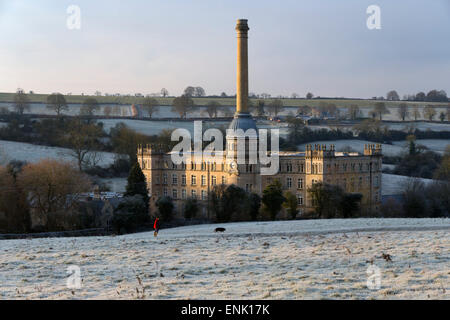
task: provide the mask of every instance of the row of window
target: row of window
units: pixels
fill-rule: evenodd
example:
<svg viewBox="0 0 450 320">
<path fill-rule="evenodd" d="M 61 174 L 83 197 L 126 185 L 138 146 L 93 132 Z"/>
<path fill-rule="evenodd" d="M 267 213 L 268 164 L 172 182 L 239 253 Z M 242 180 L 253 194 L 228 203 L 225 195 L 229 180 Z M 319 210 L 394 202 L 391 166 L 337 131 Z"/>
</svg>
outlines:
<svg viewBox="0 0 450 320">
<path fill-rule="evenodd" d="M 334 163 L 334 172 L 345 172 L 349 171 L 356 172 L 357 170 L 360 172 L 366 172 L 370 171 L 370 164 L 368 163 L 365 164 L 361 163 L 344 163 L 340 164 L 338 163 Z M 314 164 L 306 163 L 306 167 L 307 171 L 313 174 L 323 173 L 322 163 Z M 286 163 L 280 163 L 279 172 L 294 172 L 292 163 L 288 162 Z M 305 173 L 305 164 L 297 164 L 297 172 L 301 173 Z M 376 172 L 379 168 L 379 164 L 375 161 L 374 166 Z M 331 168 L 331 164 L 327 164 L 328 172 Z"/>
<path fill-rule="evenodd" d="M 197 185 L 197 176 L 195 175 L 191 175 L 190 178 L 190 185 Z M 178 185 L 178 174 L 172 174 L 172 185 Z M 182 173 L 181 178 L 181 185 L 187 185 L 187 175 Z M 202 180 L 200 181 L 202 186 L 206 186 L 207 184 L 207 178 L 205 175 L 201 175 L 200 179 Z M 216 176 L 212 175 L 211 178 L 211 185 L 213 186 L 217 185 L 218 181 Z M 163 178 L 162 184 L 167 185 L 168 183 L 168 174 L 164 173 L 162 178 Z M 226 176 L 222 176 L 221 179 L 221 184 L 227 184 L 227 181 Z M 160 184 L 160 181 L 159 176 L 156 176 L 155 179 L 156 184 Z"/>
<path fill-rule="evenodd" d="M 292 189 L 293 185 L 293 180 L 291 177 L 287 177 L 286 180 L 286 189 Z M 341 180 L 337 179 L 336 180 L 336 185 L 341 185 L 341 182 L 345 190 L 347 186 L 347 179 L 345 178 Z M 349 181 L 349 189 L 353 192 L 356 186 L 355 182 L 355 178 L 351 178 Z M 373 183 L 375 187 L 379 187 L 380 181 L 379 176 L 375 174 Z M 303 180 L 304 179 L 301 178 L 297 179 L 297 189 L 303 189 L 304 183 L 303 185 Z M 364 187 L 363 186 L 363 178 L 361 175 L 358 180 L 358 188 Z M 366 184 L 370 184 L 370 178 L 368 175 L 366 179 Z M 319 182 L 318 180 L 312 180 L 312 184 Z M 326 182 L 331 184 L 331 183 L 330 179 Z M 271 180 L 269 177 L 269 182 L 270 184 Z"/>
<path fill-rule="evenodd" d="M 175 170 L 177 169 L 186 170 L 188 167 L 191 170 L 205 170 L 209 169 L 210 171 L 223 171 L 225 167 L 225 164 L 209 163 L 203 162 L 199 164 L 197 163 L 191 163 L 187 164 L 183 162 L 182 164 L 178 165 L 169 161 L 155 161 L 154 169 L 168 169 L 170 168 Z M 139 159 L 139 163 L 142 169 L 150 169 L 150 159 Z M 209 168 L 208 167 L 209 164 Z"/>
<path fill-rule="evenodd" d="M 178 189 L 173 189 L 171 195 L 172 199 L 176 200 L 179 199 Z M 194 199 L 197 199 L 197 191 L 198 190 L 192 189 L 190 193 L 190 197 Z M 186 198 L 187 200 L 187 191 L 186 189 L 182 189 L 181 192 L 181 199 L 185 200 Z M 201 200 L 207 200 L 207 191 L 205 190 L 201 190 Z M 164 188 L 163 191 L 163 195 L 167 197 L 168 195 L 169 197 L 169 192 L 167 188 Z"/>
</svg>

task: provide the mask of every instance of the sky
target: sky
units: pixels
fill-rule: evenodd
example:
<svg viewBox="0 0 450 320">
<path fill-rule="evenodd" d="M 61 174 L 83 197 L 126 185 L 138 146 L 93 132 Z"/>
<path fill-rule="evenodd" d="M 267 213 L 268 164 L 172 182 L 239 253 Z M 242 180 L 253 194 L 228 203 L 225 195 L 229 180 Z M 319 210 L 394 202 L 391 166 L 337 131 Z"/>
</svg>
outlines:
<svg viewBox="0 0 450 320">
<path fill-rule="evenodd" d="M 97 90 L 103 93 L 154 93 L 165 87 L 173 95 L 180 95 L 186 86 L 202 86 L 207 94 L 236 93 L 236 20 L 242 18 L 249 19 L 249 91 L 255 93 L 269 93 L 275 96 L 296 93 L 304 97 L 308 91 L 318 96 L 366 98 L 385 95 L 393 88 L 401 95 L 434 89 L 450 91 L 450 0 L 278 0 L 165 0 L 157 1 L 131 0 L 125 1 L 107 0 L 0 0 L 0 92 L 14 92 L 18 87 L 38 93 L 57 92 L 79 94 L 92 94 Z M 380 7 L 381 29 L 369 30 L 366 24 L 368 18 L 367 7 L 374 4 Z M 80 29 L 69 29 L 66 22 L 71 15 L 66 11 L 71 4 L 80 7 Z"/>
</svg>

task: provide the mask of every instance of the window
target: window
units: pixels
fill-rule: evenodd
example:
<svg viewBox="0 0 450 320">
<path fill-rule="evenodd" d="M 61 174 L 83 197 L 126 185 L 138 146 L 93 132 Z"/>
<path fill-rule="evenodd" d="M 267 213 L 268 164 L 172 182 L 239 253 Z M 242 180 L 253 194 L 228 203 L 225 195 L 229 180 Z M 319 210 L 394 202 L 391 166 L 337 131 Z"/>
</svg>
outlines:
<svg viewBox="0 0 450 320">
<path fill-rule="evenodd" d="M 297 188 L 299 189 L 303 189 L 303 179 L 299 178 L 297 182 L 298 182 Z"/>
<path fill-rule="evenodd" d="M 246 192 L 251 192 L 252 188 L 252 184 L 246 184 Z"/>
<path fill-rule="evenodd" d="M 226 177 L 224 176 L 222 176 L 222 184 L 224 184 L 225 186 L 226 182 Z"/>
<path fill-rule="evenodd" d="M 204 190 L 202 190 L 201 193 L 202 200 L 207 200 L 207 192 Z"/>
<path fill-rule="evenodd" d="M 211 182 L 212 186 L 215 186 L 217 184 L 216 177 L 217 176 L 213 176 L 211 177 L 212 181 Z"/>
<path fill-rule="evenodd" d="M 182 189 L 182 199 L 186 199 L 186 189 Z"/>
<path fill-rule="evenodd" d="M 191 175 L 191 185 L 196 185 L 196 176 L 195 175 Z"/>
<path fill-rule="evenodd" d="M 207 163 L 203 162 L 201 164 L 201 170 L 206 170 L 206 164 Z"/>
<path fill-rule="evenodd" d="M 198 198 L 197 197 L 196 190 L 191 190 L 191 197 L 194 199 Z"/>
<path fill-rule="evenodd" d="M 176 164 L 172 162 L 172 169 L 177 169 L 177 165 Z"/>
<path fill-rule="evenodd" d="M 163 176 L 163 184 L 167 184 L 168 177 L 167 173 L 164 173 Z"/>
<path fill-rule="evenodd" d="M 206 185 L 206 176 L 202 175 L 201 176 L 201 185 L 204 186 Z"/>
<path fill-rule="evenodd" d="M 177 189 L 173 189 L 172 192 L 172 197 L 173 199 L 177 199 L 178 197 Z"/>
<path fill-rule="evenodd" d="M 304 164 L 301 164 L 300 167 L 300 172 L 302 172 L 303 174 L 305 167 L 304 169 Z"/>
<path fill-rule="evenodd" d="M 212 169 L 210 170 L 215 171 L 216 171 L 216 163 L 212 163 Z"/>
<path fill-rule="evenodd" d="M 292 188 L 292 178 L 288 177 L 287 180 L 287 188 L 290 189 Z"/>
<path fill-rule="evenodd" d="M 303 205 L 303 197 L 300 193 L 298 196 L 297 194 L 297 203 L 299 206 Z"/>
<path fill-rule="evenodd" d="M 184 185 L 186 185 L 186 174 L 182 174 L 182 180 L 181 184 Z"/>
<path fill-rule="evenodd" d="M 177 174 L 173 174 L 172 177 L 172 183 L 173 185 L 177 185 L 178 183 L 178 176 Z"/>
<path fill-rule="evenodd" d="M 362 186 L 363 177 L 362 179 L 361 175 L 359 178 L 358 187 L 361 188 Z"/>
<path fill-rule="evenodd" d="M 288 172 L 292 172 L 292 163 L 287 163 L 286 167 L 286 171 Z"/>
<path fill-rule="evenodd" d="M 156 184 L 159 184 L 160 183 L 160 179 L 159 175 L 157 176 L 156 177 Z"/>
<path fill-rule="evenodd" d="M 164 188 L 163 190 L 163 194 L 166 198 L 168 196 L 168 192 L 167 188 Z"/>
</svg>

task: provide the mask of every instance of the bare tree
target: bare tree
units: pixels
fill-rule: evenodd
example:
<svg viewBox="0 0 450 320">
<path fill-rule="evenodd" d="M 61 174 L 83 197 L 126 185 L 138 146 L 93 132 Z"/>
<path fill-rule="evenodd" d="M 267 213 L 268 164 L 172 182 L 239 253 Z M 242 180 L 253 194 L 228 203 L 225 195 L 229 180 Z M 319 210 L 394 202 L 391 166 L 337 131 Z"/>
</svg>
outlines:
<svg viewBox="0 0 450 320">
<path fill-rule="evenodd" d="M 55 112 L 56 112 L 57 116 L 60 116 L 61 112 L 64 111 L 68 110 L 67 102 L 66 101 L 65 96 L 60 93 L 53 93 L 47 97 L 47 108 Z"/>
<path fill-rule="evenodd" d="M 184 96 L 191 97 L 193 97 L 195 94 L 196 90 L 197 89 L 191 86 L 188 86 L 184 91 Z"/>
<path fill-rule="evenodd" d="M 414 106 L 413 113 L 414 120 L 417 121 L 420 116 L 420 111 L 418 106 Z"/>
<path fill-rule="evenodd" d="M 97 151 L 99 147 L 98 139 L 101 135 L 101 128 L 94 124 L 84 124 L 81 119 L 77 118 L 71 122 L 65 139 L 71 150 L 71 154 L 75 159 L 80 171 L 87 167 L 95 165 L 98 160 L 98 156 Z"/>
<path fill-rule="evenodd" d="M 182 95 L 181 97 L 178 97 L 173 100 L 172 107 L 172 111 L 178 113 L 182 119 L 186 117 L 188 112 L 192 111 L 194 107 L 194 104 L 193 99 L 186 95 Z"/>
<path fill-rule="evenodd" d="M 262 116 L 264 115 L 265 101 L 263 100 L 258 100 L 257 103 L 256 107 L 257 111 L 256 112 L 257 116 Z"/>
<path fill-rule="evenodd" d="M 357 119 L 360 115 L 360 110 L 358 106 L 356 105 L 350 105 L 348 109 L 348 113 L 349 113 L 351 119 L 353 120 Z"/>
<path fill-rule="evenodd" d="M 143 102 L 142 106 L 143 110 L 147 111 L 148 114 L 151 119 L 152 117 L 152 115 L 157 112 L 158 112 L 159 109 L 158 102 L 155 98 L 146 97 Z"/>
<path fill-rule="evenodd" d="M 398 114 L 400 118 L 404 121 L 405 121 L 405 119 L 409 117 L 409 108 L 407 104 L 405 103 L 401 103 L 398 108 Z"/>
<path fill-rule="evenodd" d="M 400 98 L 397 92 L 398 91 L 393 90 L 391 91 L 389 91 L 386 96 L 386 100 L 395 101 L 396 101 L 400 100 Z"/>
<path fill-rule="evenodd" d="M 424 117 L 430 119 L 428 120 L 432 121 L 434 117 L 435 117 L 437 113 L 434 107 L 430 105 L 428 105 L 424 108 L 423 113 Z"/>
<path fill-rule="evenodd" d="M 378 116 L 380 121 L 382 120 L 382 118 L 383 114 L 387 114 L 391 112 L 387 109 L 387 108 L 384 102 L 379 102 L 377 103 L 376 103 L 374 108 L 373 111 L 376 116 Z"/>
<path fill-rule="evenodd" d="M 104 107 L 103 110 L 105 116 L 109 117 L 111 115 L 112 111 L 112 107 L 108 105 Z"/>
<path fill-rule="evenodd" d="M 215 101 L 210 101 L 206 106 L 206 112 L 210 118 L 217 118 L 218 111 L 221 106 L 221 104 Z"/>
<path fill-rule="evenodd" d="M 28 98 L 26 94 L 23 89 L 19 88 L 18 88 L 14 96 L 14 98 L 13 105 L 16 112 L 21 115 L 25 112 L 23 111 L 29 111 L 30 109 L 30 103 Z"/>
<path fill-rule="evenodd" d="M 274 115 L 275 117 L 284 109 L 282 100 L 278 99 L 274 99 L 268 106 L 267 105 L 269 113 Z"/>
<path fill-rule="evenodd" d="M 71 164 L 62 162 L 58 160 L 49 160 L 47 159 L 35 164 L 29 164 L 24 167 L 18 177 L 18 184 L 25 191 L 30 206 L 34 213 L 41 217 L 45 222 L 47 229 L 64 224 L 64 221 L 56 221 L 55 217 L 58 213 L 64 217 L 68 216 L 67 212 L 73 208 L 81 193 L 89 191 L 91 185 L 87 176 L 76 170 Z"/>
<path fill-rule="evenodd" d="M 194 93 L 196 97 L 202 97 L 206 95 L 205 90 L 201 87 L 196 87 Z"/>
<path fill-rule="evenodd" d="M 95 112 L 99 111 L 100 108 L 99 105 L 98 101 L 94 98 L 87 98 L 83 103 L 80 109 L 80 115 L 88 118 L 88 121 L 92 118 Z"/>
<path fill-rule="evenodd" d="M 167 89 L 166 88 L 162 88 L 161 91 L 161 96 L 165 98 L 166 97 L 170 94 L 169 93 Z"/>
</svg>

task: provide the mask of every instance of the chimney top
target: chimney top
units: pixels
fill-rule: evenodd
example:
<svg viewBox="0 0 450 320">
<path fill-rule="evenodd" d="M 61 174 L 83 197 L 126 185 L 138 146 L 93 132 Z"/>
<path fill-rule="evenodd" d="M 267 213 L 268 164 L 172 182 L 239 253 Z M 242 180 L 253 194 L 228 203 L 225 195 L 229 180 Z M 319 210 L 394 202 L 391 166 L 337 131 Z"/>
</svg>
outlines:
<svg viewBox="0 0 450 320">
<path fill-rule="evenodd" d="M 247 25 L 248 20 L 246 19 L 239 19 L 237 20 L 236 29 L 237 31 L 246 32 L 249 30 L 248 23 Z"/>
</svg>

